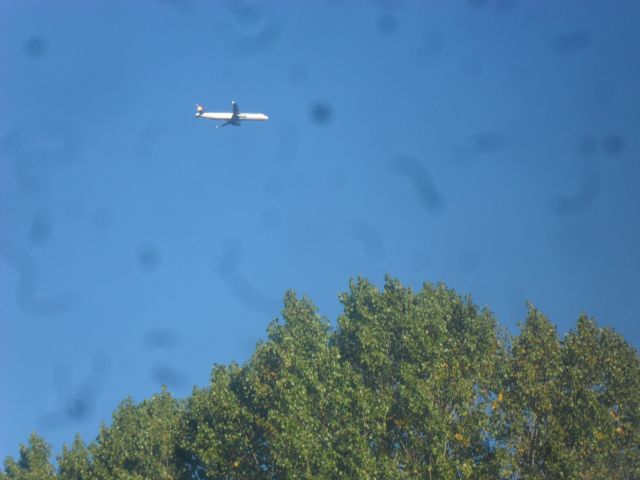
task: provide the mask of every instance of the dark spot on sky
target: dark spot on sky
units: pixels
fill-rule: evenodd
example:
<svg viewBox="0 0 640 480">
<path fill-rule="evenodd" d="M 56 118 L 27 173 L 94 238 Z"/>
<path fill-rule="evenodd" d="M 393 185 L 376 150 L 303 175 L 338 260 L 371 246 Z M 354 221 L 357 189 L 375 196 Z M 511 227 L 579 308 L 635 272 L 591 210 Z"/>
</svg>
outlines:
<svg viewBox="0 0 640 480">
<path fill-rule="evenodd" d="M 479 154 L 490 154 L 498 152 L 503 146 L 502 141 L 498 134 L 490 132 L 485 132 L 477 134 L 473 137 L 472 142 L 472 148 L 474 153 Z"/>
<path fill-rule="evenodd" d="M 552 199 L 551 204 L 552 211 L 559 216 L 567 217 L 576 216 L 584 213 L 590 209 L 599 195 L 601 188 L 601 179 L 598 173 L 594 171 L 588 171 L 583 174 L 576 192 L 572 195 L 557 195 Z"/>
<path fill-rule="evenodd" d="M 65 416 L 70 420 L 75 421 L 80 421 L 86 418 L 89 413 L 91 409 L 91 405 L 89 403 L 88 398 L 84 397 L 74 397 L 76 398 L 71 398 L 65 406 L 64 411 Z"/>
<path fill-rule="evenodd" d="M 610 134 L 606 135 L 603 141 L 603 147 L 606 152 L 611 155 L 616 155 L 620 153 L 624 150 L 625 144 L 624 139 L 620 136 L 616 134 Z"/>
<path fill-rule="evenodd" d="M 29 232 L 29 237 L 32 243 L 36 245 L 44 245 L 49 239 L 52 228 L 52 222 L 51 217 L 41 212 L 34 216 Z"/>
<path fill-rule="evenodd" d="M 311 106 L 310 113 L 311 118 L 314 123 L 321 125 L 326 125 L 332 121 L 333 113 L 331 106 L 325 102 L 316 102 Z"/>
<path fill-rule="evenodd" d="M 141 270 L 149 272 L 154 271 L 159 267 L 161 261 L 161 257 L 159 252 L 153 245 L 147 244 L 140 247 L 138 251 L 138 264 Z"/>
<path fill-rule="evenodd" d="M 18 273 L 18 280 L 16 288 L 17 305 L 26 312 L 41 316 L 53 316 L 66 313 L 71 309 L 73 302 L 72 294 L 68 292 L 52 296 L 42 297 L 37 294 L 38 274 L 37 264 L 33 256 L 27 251 L 0 237 L 0 260 L 7 264 Z"/>
<path fill-rule="evenodd" d="M 591 45 L 592 41 L 591 33 L 585 29 L 575 29 L 573 31 L 559 35 L 551 42 L 552 49 L 559 53 L 569 53 L 587 48 Z"/>
<path fill-rule="evenodd" d="M 410 181 L 417 193 L 420 201 L 425 209 L 432 212 L 441 211 L 444 207 L 445 203 L 433 180 L 424 165 L 416 159 L 407 155 L 399 154 L 394 157 L 390 164 L 391 170 L 407 177 Z"/>
<path fill-rule="evenodd" d="M 385 249 L 383 240 L 377 229 L 373 226 L 365 222 L 359 221 L 353 223 L 350 230 L 352 236 L 361 246 L 366 260 L 371 261 L 379 259 L 383 257 L 385 253 Z"/>
<path fill-rule="evenodd" d="M 150 373 L 152 380 L 161 385 L 164 385 L 173 389 L 181 389 L 187 385 L 188 381 L 187 376 L 183 373 L 169 366 L 158 364 L 160 365 L 155 365 L 151 368 Z"/>
<path fill-rule="evenodd" d="M 156 328 L 146 332 L 143 336 L 143 344 L 150 349 L 168 349 L 177 345 L 178 341 L 178 334 L 173 330 L 166 328 Z"/>
<path fill-rule="evenodd" d="M 581 155 L 590 156 L 596 154 L 598 149 L 598 142 L 596 136 L 592 134 L 585 134 L 578 139 L 576 147 L 577 152 Z"/>
<path fill-rule="evenodd" d="M 222 256 L 215 267 L 216 272 L 224 283 L 233 297 L 240 303 L 247 308 L 259 313 L 271 315 L 276 312 L 280 302 L 263 292 L 252 284 L 240 270 L 240 264 L 245 255 L 243 246 L 238 240 L 232 240 L 224 247 Z"/>
<path fill-rule="evenodd" d="M 39 58 L 45 55 L 47 50 L 47 44 L 43 37 L 37 36 L 32 36 L 26 40 L 23 46 L 24 53 L 29 57 L 34 58 Z"/>
<path fill-rule="evenodd" d="M 385 14 L 378 17 L 376 21 L 376 27 L 379 33 L 387 35 L 389 34 L 393 34 L 397 31 L 398 27 L 398 22 L 396 16 L 392 14 Z"/>
<path fill-rule="evenodd" d="M 54 386 L 59 400 L 57 409 L 41 418 L 40 423 L 47 429 L 63 428 L 75 423 L 81 422 L 87 419 L 94 410 L 96 400 L 100 392 L 104 388 L 110 367 L 110 363 L 107 357 L 94 358 L 90 371 L 81 381 L 74 385 L 70 369 L 59 365 L 54 368 L 53 377 Z"/>
<path fill-rule="evenodd" d="M 60 168 L 69 166 L 76 160 L 81 149 L 81 142 L 76 131 L 64 124 L 44 122 L 38 122 L 31 128 L 11 132 L 3 138 L 2 146 L 12 158 L 11 163 L 19 185 L 27 193 L 32 194 L 46 190 L 48 172 Z"/>
</svg>

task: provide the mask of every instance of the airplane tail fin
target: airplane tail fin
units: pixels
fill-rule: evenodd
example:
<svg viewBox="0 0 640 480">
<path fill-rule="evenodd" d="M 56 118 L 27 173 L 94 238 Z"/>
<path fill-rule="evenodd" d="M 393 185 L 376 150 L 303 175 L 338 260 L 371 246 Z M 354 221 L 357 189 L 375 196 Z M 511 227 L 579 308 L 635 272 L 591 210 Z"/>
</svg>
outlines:
<svg viewBox="0 0 640 480">
<path fill-rule="evenodd" d="M 202 115 L 203 111 L 203 107 L 201 105 L 197 104 L 196 105 L 196 111 L 195 115 L 196 117 L 200 117 Z"/>
</svg>

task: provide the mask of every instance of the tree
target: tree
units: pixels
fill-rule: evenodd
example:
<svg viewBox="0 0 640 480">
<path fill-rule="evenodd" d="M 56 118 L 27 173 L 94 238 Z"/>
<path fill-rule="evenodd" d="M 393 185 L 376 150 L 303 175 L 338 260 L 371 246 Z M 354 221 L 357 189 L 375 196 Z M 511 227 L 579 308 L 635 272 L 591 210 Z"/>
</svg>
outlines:
<svg viewBox="0 0 640 480">
<path fill-rule="evenodd" d="M 182 436 L 181 423 L 182 404 L 173 398 L 164 388 L 161 393 L 136 405 L 129 399 L 125 400 L 114 413 L 111 427 L 101 426 L 97 439 L 89 447 L 91 479 L 171 479 L 190 478 L 185 476 L 185 454 L 180 448 L 180 440 Z"/>
<path fill-rule="evenodd" d="M 71 448 L 67 447 L 67 444 L 63 445 L 62 453 L 57 457 L 58 461 L 58 472 L 60 477 L 69 480 L 83 480 L 91 478 L 91 472 L 90 455 L 83 442 L 80 435 L 76 435 Z"/>
<path fill-rule="evenodd" d="M 573 330 L 561 338 L 548 318 L 531 304 L 519 335 L 511 338 L 499 325 L 489 310 L 481 309 L 443 284 L 425 284 L 417 293 L 389 277 L 381 291 L 363 278 L 350 282 L 349 291 L 340 296 L 344 309 L 334 329 L 309 300 L 286 292 L 282 320 L 270 323 L 266 337 L 246 364 L 214 365 L 209 386 L 194 389 L 188 399 L 176 400 L 166 390 L 137 404 L 128 398 L 117 408 L 110 426 L 102 425 L 97 438 L 86 446 L 79 436 L 59 454 L 57 472 L 49 462 L 50 448 L 34 433 L 27 447 L 21 446 L 18 462 L 8 457 L 0 479 L 285 479 L 361 478 L 366 479 L 504 478 L 510 480 L 536 478 L 640 478 L 640 361 L 637 351 L 619 335 L 583 315 Z"/>
<path fill-rule="evenodd" d="M 17 462 L 12 457 L 7 457 L 4 463 L 5 471 L 4 478 L 19 480 L 46 480 L 55 478 L 55 471 L 49 460 L 51 453 L 50 446 L 40 437 L 36 434 L 32 433 L 28 441 L 28 446 L 20 444 L 19 451 L 19 458 Z"/>
<path fill-rule="evenodd" d="M 562 425 L 558 418 L 558 408 L 561 403 L 563 392 L 561 383 L 562 363 L 561 345 L 554 327 L 545 316 L 530 304 L 528 314 L 519 337 L 514 339 L 503 396 L 495 406 L 504 414 L 503 432 L 497 436 L 503 449 L 503 474 L 511 475 L 516 474 L 516 478 L 558 478 L 558 463 L 562 461 L 563 444 Z"/>
<path fill-rule="evenodd" d="M 388 277 L 382 293 L 364 279 L 350 284 L 350 293 L 341 296 L 345 313 L 340 317 L 336 340 L 345 359 L 359 372 L 375 403 L 370 409 L 372 415 L 371 424 L 377 426 L 372 447 L 378 463 L 376 476 L 383 478 L 413 478 L 470 477 L 481 473 L 489 475 L 496 470 L 487 407 L 498 386 L 496 373 L 501 350 L 501 336 L 494 319 L 488 310 L 479 311 L 469 297 L 462 298 L 441 284 L 436 286 L 425 284 L 417 295 Z"/>
<path fill-rule="evenodd" d="M 576 329 L 570 332 L 563 341 L 562 401 L 560 405 L 560 414 L 564 436 L 563 441 L 568 463 L 567 473 L 584 478 L 640 478 L 640 387 L 640 365 L 636 352 L 621 336 L 609 329 L 598 327 L 595 321 L 582 314 L 578 321 Z"/>
</svg>

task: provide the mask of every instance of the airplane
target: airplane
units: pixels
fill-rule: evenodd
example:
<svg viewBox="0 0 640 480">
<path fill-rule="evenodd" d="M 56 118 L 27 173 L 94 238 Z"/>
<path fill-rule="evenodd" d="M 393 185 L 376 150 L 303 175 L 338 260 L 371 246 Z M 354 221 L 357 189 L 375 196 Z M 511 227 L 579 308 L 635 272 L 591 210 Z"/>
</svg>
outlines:
<svg viewBox="0 0 640 480">
<path fill-rule="evenodd" d="M 231 101 L 233 113 L 211 112 L 205 112 L 202 106 L 196 103 L 196 109 L 195 118 L 205 118 L 215 120 L 223 120 L 223 123 L 216 125 L 216 128 L 220 128 L 227 125 L 240 126 L 242 121 L 265 121 L 269 119 L 267 115 L 260 113 L 240 113 L 236 101 Z"/>
</svg>

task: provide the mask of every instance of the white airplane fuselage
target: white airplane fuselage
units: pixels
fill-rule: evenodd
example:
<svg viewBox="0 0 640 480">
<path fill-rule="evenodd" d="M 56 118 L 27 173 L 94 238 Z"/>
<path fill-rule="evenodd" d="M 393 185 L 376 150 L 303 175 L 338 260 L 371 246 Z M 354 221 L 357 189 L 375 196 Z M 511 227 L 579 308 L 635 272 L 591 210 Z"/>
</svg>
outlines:
<svg viewBox="0 0 640 480">
<path fill-rule="evenodd" d="M 204 112 L 201 114 L 195 116 L 214 120 L 230 120 L 234 117 L 232 113 L 216 112 Z M 265 121 L 269 119 L 267 115 L 260 113 L 239 113 L 237 116 L 237 120 L 242 121 Z"/>
<path fill-rule="evenodd" d="M 245 121 L 266 121 L 270 118 L 266 115 L 261 113 L 240 113 L 236 103 L 232 101 L 233 112 L 205 112 L 202 106 L 196 104 L 196 111 L 195 118 L 203 118 L 222 121 L 224 122 L 216 127 L 226 126 L 227 125 L 240 126 L 240 122 Z"/>
</svg>

